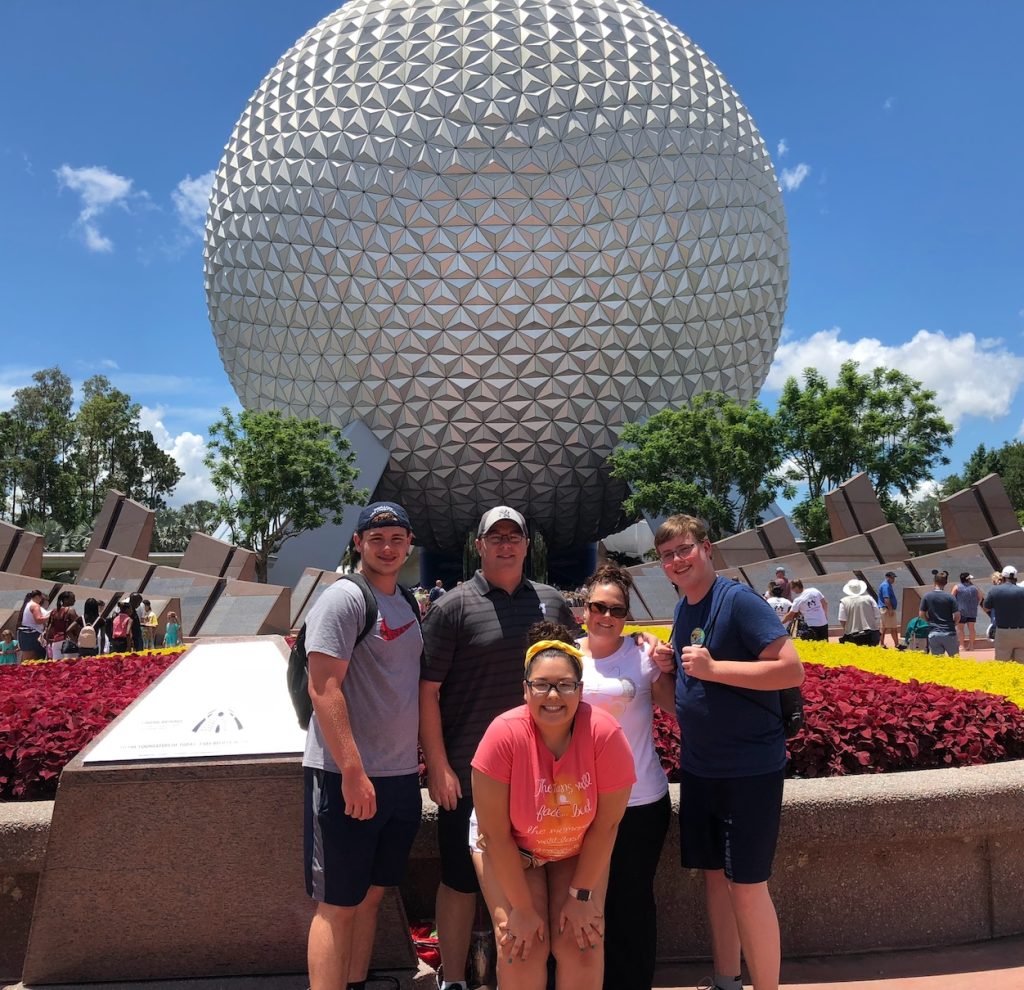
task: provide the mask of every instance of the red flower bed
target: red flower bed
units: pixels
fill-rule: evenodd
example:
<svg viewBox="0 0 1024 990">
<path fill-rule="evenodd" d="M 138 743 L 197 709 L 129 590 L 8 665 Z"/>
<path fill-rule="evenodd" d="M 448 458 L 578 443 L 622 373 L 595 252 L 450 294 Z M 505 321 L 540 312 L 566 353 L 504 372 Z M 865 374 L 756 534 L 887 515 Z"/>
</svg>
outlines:
<svg viewBox="0 0 1024 990">
<path fill-rule="evenodd" d="M 788 776 L 807 777 L 836 776 L 981 764 L 1024 758 L 1024 711 L 1001 696 L 912 681 L 905 683 L 850 667 L 831 668 L 805 662 L 805 726 L 789 743 Z M 674 719 L 656 709 L 654 730 L 657 750 L 670 779 L 677 782 L 679 765 L 679 731 Z"/>
<path fill-rule="evenodd" d="M 989 763 L 1024 758 L 1024 712 L 1004 697 L 915 682 L 905 683 L 850 667 L 832 668 L 805 663 L 805 728 L 789 742 L 790 776 L 815 777 Z M 146 656 L 134 654 L 107 659 L 62 661 L 50 664 L 0 667 L 0 800 L 52 798 L 61 769 L 181 654 Z M 655 709 L 654 730 L 656 747 L 670 780 L 678 780 L 680 732 L 673 716 Z"/>
<path fill-rule="evenodd" d="M 61 769 L 178 657 L 179 653 L 159 655 L 130 654 L 116 657 L 0 667 L 0 800 L 29 800 L 53 798 Z"/>
<path fill-rule="evenodd" d="M 1006 698 L 982 692 L 967 692 L 934 684 L 912 681 L 905 683 L 850 667 L 832 668 L 805 663 L 805 727 L 789 744 L 789 774 L 802 777 L 836 776 L 857 773 L 873 773 L 981 764 L 1024 758 L 1024 712 Z"/>
</svg>

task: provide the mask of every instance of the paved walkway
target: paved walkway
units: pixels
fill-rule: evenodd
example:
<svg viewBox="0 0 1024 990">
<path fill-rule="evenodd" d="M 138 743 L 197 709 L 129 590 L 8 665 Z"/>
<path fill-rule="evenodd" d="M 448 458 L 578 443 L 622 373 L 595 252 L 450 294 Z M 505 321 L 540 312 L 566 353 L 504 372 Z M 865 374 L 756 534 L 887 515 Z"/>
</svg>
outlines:
<svg viewBox="0 0 1024 990">
<path fill-rule="evenodd" d="M 784 961 L 782 987 L 786 990 L 1024 990 L 1024 937 L 1014 937 L 982 943 L 948 948 Z M 658 967 L 656 986 L 661 990 L 691 990 L 711 972 L 708 964 L 687 964 Z"/>
</svg>

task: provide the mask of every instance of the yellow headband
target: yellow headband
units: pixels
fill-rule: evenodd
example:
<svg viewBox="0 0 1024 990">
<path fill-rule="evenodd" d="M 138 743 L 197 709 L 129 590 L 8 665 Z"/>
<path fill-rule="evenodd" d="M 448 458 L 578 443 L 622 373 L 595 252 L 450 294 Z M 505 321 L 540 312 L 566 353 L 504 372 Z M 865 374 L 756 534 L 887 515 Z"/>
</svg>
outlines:
<svg viewBox="0 0 1024 990">
<path fill-rule="evenodd" d="M 542 640 L 531 645 L 527 650 L 524 665 L 524 670 L 536 655 L 547 650 L 553 650 L 564 653 L 574 658 L 581 664 L 584 654 L 574 646 L 563 641 L 557 640 Z"/>
</svg>

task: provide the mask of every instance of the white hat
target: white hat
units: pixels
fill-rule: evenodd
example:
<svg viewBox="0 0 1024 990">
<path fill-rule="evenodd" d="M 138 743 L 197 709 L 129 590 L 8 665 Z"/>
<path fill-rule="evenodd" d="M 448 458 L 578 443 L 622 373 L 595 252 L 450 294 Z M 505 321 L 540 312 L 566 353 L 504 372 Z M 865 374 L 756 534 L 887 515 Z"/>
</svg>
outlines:
<svg viewBox="0 0 1024 990">
<path fill-rule="evenodd" d="M 1012 565 L 1008 565 L 1003 568 L 1001 573 L 1005 577 L 1015 577 L 1017 574 L 1017 569 Z"/>
<path fill-rule="evenodd" d="M 484 513 L 479 524 L 477 536 L 482 537 L 500 521 L 509 520 L 519 527 L 524 536 L 529 534 L 525 518 L 516 510 L 504 505 L 493 508 Z"/>
<path fill-rule="evenodd" d="M 844 596 L 860 596 L 865 594 L 868 586 L 861 580 L 854 578 L 847 582 L 843 589 Z"/>
</svg>

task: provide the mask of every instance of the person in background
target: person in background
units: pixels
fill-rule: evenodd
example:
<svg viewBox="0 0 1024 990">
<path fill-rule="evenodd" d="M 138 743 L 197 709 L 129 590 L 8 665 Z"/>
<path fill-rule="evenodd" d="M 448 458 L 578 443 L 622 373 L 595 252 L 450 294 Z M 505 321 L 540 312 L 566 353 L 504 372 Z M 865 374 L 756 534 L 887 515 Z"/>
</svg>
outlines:
<svg viewBox="0 0 1024 990">
<path fill-rule="evenodd" d="M 674 712 L 675 671 L 671 660 L 667 673 L 659 667 L 648 644 L 624 635 L 633 585 L 631 573 L 616 564 L 604 564 L 585 582 L 583 598 L 587 636 L 578 643 L 583 655 L 583 701 L 610 714 L 621 726 L 632 751 L 637 777 L 615 839 L 605 902 L 605 990 L 650 990 L 653 984 L 657 936 L 657 911 L 654 892 L 654 880 L 671 815 L 667 778 L 653 743 L 654 704 L 666 712 Z"/>
<path fill-rule="evenodd" d="M 165 629 L 164 646 L 176 646 L 181 644 L 181 627 L 176 614 L 174 611 L 168 613 L 167 623 Z"/>
<path fill-rule="evenodd" d="M 959 582 L 953 586 L 951 593 L 956 600 L 960 617 L 957 627 L 960 649 L 974 651 L 976 638 L 976 624 L 979 606 L 983 597 L 978 587 L 973 584 L 973 576 L 967 572 L 961 572 Z"/>
<path fill-rule="evenodd" d="M 778 566 L 775 570 L 775 574 L 770 583 L 766 598 L 772 594 L 772 587 L 779 587 L 782 593 L 777 597 L 792 599 L 792 593 L 791 582 L 787 577 L 786 567 L 782 566 Z"/>
<path fill-rule="evenodd" d="M 442 580 L 437 579 L 434 586 L 429 592 L 428 597 L 429 603 L 432 604 L 445 594 L 445 591 Z"/>
<path fill-rule="evenodd" d="M 766 601 L 780 617 L 780 620 L 791 611 L 793 607 L 793 603 L 788 597 L 783 594 L 783 586 L 773 583 L 769 589 L 769 594 Z"/>
<path fill-rule="evenodd" d="M 52 659 L 60 659 L 66 656 L 77 655 L 77 636 L 82 624 L 82 619 L 75 609 L 75 595 L 69 591 L 62 591 L 58 596 L 56 606 L 48 615 L 42 638 L 47 648 L 47 655 Z"/>
<path fill-rule="evenodd" d="M 143 599 L 141 594 L 136 592 L 131 594 L 128 599 L 130 606 L 132 621 L 131 645 L 133 650 L 138 651 L 143 649 L 144 643 L 142 627 Z"/>
<path fill-rule="evenodd" d="M 787 754 L 779 691 L 802 684 L 804 675 L 800 659 L 777 614 L 750 588 L 716 575 L 712 547 L 703 522 L 689 515 L 674 515 L 661 524 L 653 539 L 664 573 L 681 594 L 674 617 L 672 642 L 679 669 L 676 679 L 676 710 L 681 732 L 680 765 L 680 834 L 682 868 L 703 870 L 715 973 L 708 987 L 718 990 L 741 990 L 741 949 L 756 990 L 778 990 L 781 954 L 779 922 L 768 887 L 780 823 Z"/>
<path fill-rule="evenodd" d="M 37 589 L 27 593 L 23 601 L 18 629 L 18 644 L 20 661 L 45 658 L 47 651 L 42 639 L 48 614 L 43 604 L 45 600 L 42 590 Z"/>
<path fill-rule="evenodd" d="M 1014 661 L 1024 663 L 1024 588 L 1018 585 L 1016 568 L 1008 564 L 1002 571 L 1000 585 L 989 590 L 984 602 L 983 606 L 995 622 L 995 651 L 994 656 L 995 660 Z"/>
<path fill-rule="evenodd" d="M 859 579 L 851 579 L 843 588 L 844 597 L 840 601 L 838 620 L 843 627 L 843 634 L 840 641 L 860 646 L 878 646 L 880 641 L 879 625 L 880 615 L 877 603 L 873 597 L 867 594 L 867 584 Z"/>
<path fill-rule="evenodd" d="M 582 654 L 570 643 L 576 632 L 554 623 L 542 622 L 531 627 L 522 675 L 524 704 L 497 716 L 485 731 L 472 759 L 472 810 L 467 837 L 498 945 L 497 978 L 501 990 L 544 990 L 547 984 L 549 951 L 557 961 L 557 986 L 563 990 L 600 990 L 603 976 L 606 894 L 612 848 L 635 778 L 632 754 L 622 729 L 612 715 L 581 700 Z"/>
<path fill-rule="evenodd" d="M 956 599 L 945 590 L 948 579 L 948 571 L 934 571 L 934 589 L 925 594 L 920 603 L 919 617 L 929 622 L 928 647 L 930 655 L 940 655 L 959 656 L 959 642 L 956 629 L 959 618 Z"/>
<path fill-rule="evenodd" d="M 110 642 L 111 650 L 116 653 L 125 653 L 133 648 L 133 623 L 138 621 L 129 599 L 125 598 L 119 603 L 111 622 Z"/>
<path fill-rule="evenodd" d="M 18 647 L 14 640 L 12 632 L 9 628 L 4 628 L 0 634 L 0 665 L 13 665 L 18 663 Z"/>
<path fill-rule="evenodd" d="M 782 619 L 784 625 L 802 617 L 807 629 L 806 638 L 810 640 L 827 641 L 829 628 L 827 615 L 828 603 L 820 591 L 812 586 L 805 589 L 802 579 L 794 579 L 790 584 L 791 592 L 794 596 L 792 608 Z"/>
<path fill-rule="evenodd" d="M 101 637 L 99 615 L 99 604 L 96 598 L 91 597 L 86 599 L 83 608 L 82 625 L 78 635 L 78 656 L 87 657 L 97 656 L 100 652 L 100 641 Z"/>
<path fill-rule="evenodd" d="M 885 643 L 886 633 L 890 635 L 894 647 L 900 648 L 900 621 L 898 611 L 898 601 L 895 585 L 897 578 L 896 572 L 890 571 L 885 573 L 885 578 L 879 587 L 877 603 L 880 613 L 881 641 L 882 648 L 886 648 Z"/>
<path fill-rule="evenodd" d="M 159 621 L 157 614 L 152 609 L 150 600 L 144 599 L 142 603 L 143 611 L 140 620 L 143 636 L 143 649 L 154 649 L 156 644 L 156 637 Z"/>
<path fill-rule="evenodd" d="M 996 619 L 994 610 L 987 606 L 987 596 L 980 607 L 987 612 L 989 622 L 986 634 L 988 639 L 994 641 L 996 626 Z M 997 571 L 992 573 L 990 580 L 990 584 L 994 587 L 1003 583 L 1003 577 L 1001 572 Z"/>
</svg>

